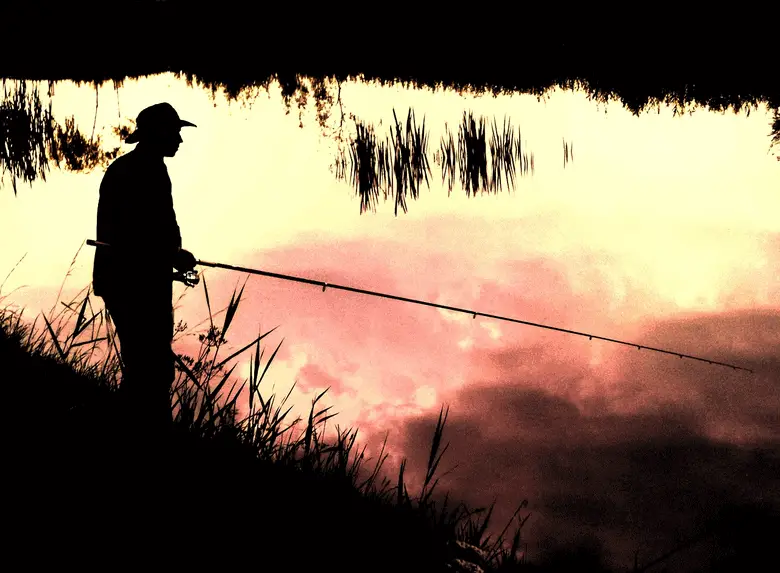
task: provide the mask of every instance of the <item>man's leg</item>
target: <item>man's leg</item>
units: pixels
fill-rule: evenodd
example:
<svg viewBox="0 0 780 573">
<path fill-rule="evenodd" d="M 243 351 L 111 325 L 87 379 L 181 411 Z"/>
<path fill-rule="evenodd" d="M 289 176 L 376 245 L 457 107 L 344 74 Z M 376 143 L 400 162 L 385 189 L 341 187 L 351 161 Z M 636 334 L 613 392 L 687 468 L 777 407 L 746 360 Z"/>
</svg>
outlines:
<svg viewBox="0 0 780 573">
<path fill-rule="evenodd" d="M 173 330 L 173 313 L 170 295 L 166 296 L 166 291 L 158 288 L 158 292 L 126 293 L 112 293 L 104 298 L 105 304 L 114 321 L 120 342 L 121 354 L 125 369 L 120 389 L 131 409 L 131 415 L 137 416 L 137 421 L 150 429 L 170 426 L 171 420 L 170 388 L 174 378 L 174 366 L 171 345 Z"/>
<path fill-rule="evenodd" d="M 170 393 L 175 374 L 173 354 L 171 345 L 172 341 L 174 325 L 172 302 L 172 294 L 169 286 L 167 294 L 164 292 L 150 304 L 149 315 L 150 328 L 148 366 L 150 384 L 144 387 L 148 391 L 149 415 L 167 430 L 170 426 L 172 421 L 171 416 L 172 411 Z"/>
</svg>

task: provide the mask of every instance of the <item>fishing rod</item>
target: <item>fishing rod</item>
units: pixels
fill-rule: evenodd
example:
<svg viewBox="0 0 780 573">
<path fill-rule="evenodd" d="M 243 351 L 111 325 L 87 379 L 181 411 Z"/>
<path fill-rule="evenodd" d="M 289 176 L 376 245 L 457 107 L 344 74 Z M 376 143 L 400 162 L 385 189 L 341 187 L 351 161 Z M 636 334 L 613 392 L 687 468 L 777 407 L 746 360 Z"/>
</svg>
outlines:
<svg viewBox="0 0 780 573">
<path fill-rule="evenodd" d="M 329 288 L 428 306 L 471 315 L 474 320 L 478 316 L 511 322 L 570 334 L 587 337 L 591 340 L 595 339 L 633 347 L 639 350 L 644 349 L 708 363 L 708 364 L 728 367 L 753 373 L 750 369 L 726 363 L 673 351 L 619 340 L 582 332 L 486 313 L 410 298 L 311 279 L 221 263 L 200 260 L 196 260 L 197 265 L 236 271 L 319 286 L 321 286 L 323 292 Z M 199 276 L 196 270 L 174 273 L 174 279 L 184 283 L 190 287 L 197 285 L 199 281 Z M 89 239 L 85 243 L 90 246 L 101 247 L 110 247 L 109 244 Z"/>
</svg>

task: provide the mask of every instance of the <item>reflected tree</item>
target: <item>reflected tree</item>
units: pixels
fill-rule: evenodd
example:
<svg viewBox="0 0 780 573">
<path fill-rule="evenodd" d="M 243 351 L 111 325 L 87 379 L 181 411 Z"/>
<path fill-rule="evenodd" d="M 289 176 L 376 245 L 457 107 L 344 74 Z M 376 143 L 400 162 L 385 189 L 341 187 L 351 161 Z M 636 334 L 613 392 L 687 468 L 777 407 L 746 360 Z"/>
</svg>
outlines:
<svg viewBox="0 0 780 573">
<path fill-rule="evenodd" d="M 6 173 L 10 174 L 14 194 L 17 195 L 17 180 L 30 184 L 38 178 L 45 180 L 49 168 L 48 152 L 55 144 L 56 129 L 51 112 L 51 99 L 47 108 L 43 106 L 37 86 L 28 89 L 27 82 L 19 82 L 17 87 L 10 89 L 3 81 L 3 99 L 0 105 L 0 177 L 0 185 L 4 182 Z"/>
<path fill-rule="evenodd" d="M 101 136 L 91 137 L 88 141 L 75 125 L 75 119 L 72 117 L 65 120 L 65 126 L 57 125 L 56 130 L 56 136 L 51 151 L 51 158 L 59 168 L 63 165 L 68 171 L 79 172 L 88 172 L 98 167 L 107 167 L 110 161 L 116 158 L 119 154 L 119 147 L 107 151 L 103 150 Z M 120 131 L 116 127 L 115 132 Z"/>
<path fill-rule="evenodd" d="M 296 105 L 301 127 L 304 112 L 313 99 L 315 117 L 324 134 L 340 142 L 335 168 L 337 178 L 350 181 L 360 199 L 360 213 L 376 209 L 380 195 L 395 202 L 395 213 L 408 211 L 408 198 L 417 199 L 423 183 L 428 187 L 431 170 L 425 121 L 418 125 L 411 109 L 404 124 L 395 117 L 389 134 L 379 137 L 373 128 L 350 115 L 355 127 L 354 135 L 346 142 L 342 136 L 346 118 L 341 97 L 341 86 L 346 77 L 328 76 L 310 77 L 292 73 L 270 74 L 259 79 L 222 84 L 216 79 L 203 79 L 191 73 L 182 72 L 176 77 L 184 77 L 189 85 L 225 89 L 228 99 L 251 101 L 259 88 L 267 89 L 272 81 L 278 81 L 288 114 Z M 3 80 L 3 99 L 0 105 L 0 188 L 8 175 L 16 195 L 18 181 L 30 184 L 37 179 L 45 180 L 51 164 L 68 171 L 83 172 L 105 166 L 120 153 L 119 148 L 105 149 L 100 135 L 91 134 L 89 139 L 80 131 L 73 117 L 59 124 L 53 119 L 51 99 L 53 82 L 49 82 L 49 103 L 44 105 L 37 82 Z M 447 125 L 432 160 L 441 168 L 442 183 L 450 195 L 457 180 L 468 196 L 515 188 L 517 175 L 534 174 L 534 158 L 520 132 L 505 118 L 501 126 L 494 118 L 489 129 L 485 118 L 464 111 L 462 121 L 453 133 Z M 669 91 L 662 100 L 637 94 L 633 99 L 622 93 L 623 104 L 636 114 L 649 105 L 670 104 L 679 113 L 701 103 L 699 93 L 687 89 L 683 92 Z M 567 79 L 560 84 L 565 88 L 586 90 L 592 99 L 604 102 L 617 95 L 615 91 Z M 772 147 L 780 142 L 780 110 L 775 109 L 770 135 Z M 564 169 L 574 158 L 573 141 L 562 141 Z M 752 96 L 741 103 L 727 102 L 747 111 L 758 102 Z M 120 136 L 129 134 L 129 126 L 117 126 L 113 132 Z M 711 98 L 704 102 L 711 107 L 718 103 Z M 338 116 L 331 122 L 331 115 L 337 107 Z"/>
<path fill-rule="evenodd" d="M 48 93 L 49 101 L 46 107 L 42 102 L 38 85 L 33 84 L 31 88 L 27 82 L 16 82 L 14 86 L 9 86 L 7 82 L 3 82 L 3 99 L 0 105 L 0 187 L 8 174 L 15 196 L 18 180 L 31 185 L 37 178 L 45 181 L 52 165 L 71 172 L 88 172 L 98 167 L 107 167 L 110 161 L 119 155 L 119 148 L 105 149 L 100 135 L 94 136 L 94 124 L 92 135 L 87 139 L 76 125 L 74 117 L 67 118 L 63 125 L 55 120 L 52 113 L 52 86 L 50 82 Z M 114 133 L 120 136 L 129 133 L 129 126 L 114 127 Z"/>
</svg>

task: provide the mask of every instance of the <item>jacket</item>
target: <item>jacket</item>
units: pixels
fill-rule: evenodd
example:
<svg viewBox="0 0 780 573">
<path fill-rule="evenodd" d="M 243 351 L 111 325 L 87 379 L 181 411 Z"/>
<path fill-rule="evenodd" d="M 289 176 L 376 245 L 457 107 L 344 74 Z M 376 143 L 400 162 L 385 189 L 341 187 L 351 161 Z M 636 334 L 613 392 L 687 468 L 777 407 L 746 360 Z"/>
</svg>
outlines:
<svg viewBox="0 0 780 573">
<path fill-rule="evenodd" d="M 93 293 L 99 297 L 108 292 L 121 290 L 128 281 L 139 282 L 127 276 L 133 271 L 140 270 L 143 274 L 144 284 L 139 286 L 138 294 L 143 294 L 145 287 L 172 287 L 173 263 L 176 252 L 181 248 L 181 236 L 173 206 L 170 179 L 163 158 L 135 149 L 114 161 L 108 168 L 100 184 L 96 237 L 97 241 L 109 243 L 111 247 L 96 247 L 93 269 Z"/>
</svg>

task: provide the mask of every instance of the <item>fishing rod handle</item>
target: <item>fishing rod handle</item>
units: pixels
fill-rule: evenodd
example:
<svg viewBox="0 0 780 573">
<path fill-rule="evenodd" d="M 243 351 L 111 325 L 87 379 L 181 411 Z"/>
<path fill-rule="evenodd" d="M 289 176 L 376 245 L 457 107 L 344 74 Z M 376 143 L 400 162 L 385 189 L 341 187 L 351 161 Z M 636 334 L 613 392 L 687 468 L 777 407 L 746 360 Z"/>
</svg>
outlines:
<svg viewBox="0 0 780 573">
<path fill-rule="evenodd" d="M 111 245 L 107 243 L 90 239 L 86 239 L 86 243 L 88 246 L 101 247 L 111 247 Z M 178 250 L 181 250 L 180 246 Z"/>
<path fill-rule="evenodd" d="M 190 270 L 188 271 L 179 271 L 173 274 L 173 280 L 183 282 L 186 286 L 191 287 L 196 286 L 199 282 L 200 278 L 196 270 Z M 90 239 L 86 241 L 87 246 L 102 247 L 110 247 L 111 245 L 107 243 Z M 195 264 L 199 264 L 198 260 Z"/>
</svg>

